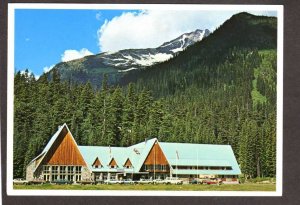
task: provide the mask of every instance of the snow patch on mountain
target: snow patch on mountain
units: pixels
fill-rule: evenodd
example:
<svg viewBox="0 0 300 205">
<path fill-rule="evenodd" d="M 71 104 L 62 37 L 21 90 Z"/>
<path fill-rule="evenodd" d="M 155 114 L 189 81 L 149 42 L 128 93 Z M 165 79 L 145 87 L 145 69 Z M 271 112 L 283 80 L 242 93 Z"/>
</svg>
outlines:
<svg viewBox="0 0 300 205">
<path fill-rule="evenodd" d="M 135 59 L 135 62 L 140 65 L 145 66 L 150 66 L 156 63 L 161 62 L 168 60 L 173 57 L 173 55 L 164 53 L 157 53 L 159 54 L 151 55 L 143 55 L 142 54 L 141 59 Z"/>
</svg>

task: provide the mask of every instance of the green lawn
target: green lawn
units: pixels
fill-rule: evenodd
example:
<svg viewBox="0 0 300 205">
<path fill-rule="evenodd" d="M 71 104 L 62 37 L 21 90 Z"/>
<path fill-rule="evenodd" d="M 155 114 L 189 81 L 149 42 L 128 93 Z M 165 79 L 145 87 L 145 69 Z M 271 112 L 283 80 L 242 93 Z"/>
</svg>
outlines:
<svg viewBox="0 0 300 205">
<path fill-rule="evenodd" d="M 14 189 L 20 189 L 43 190 L 151 190 L 174 191 L 275 191 L 276 189 L 275 184 L 266 184 L 248 183 L 243 184 L 233 185 L 219 185 L 221 186 L 215 185 L 194 185 L 190 184 L 186 185 L 162 185 L 164 184 L 158 185 L 121 185 L 117 184 L 113 185 L 107 185 L 103 184 L 99 185 L 54 185 L 50 184 L 36 185 L 14 185 Z"/>
</svg>

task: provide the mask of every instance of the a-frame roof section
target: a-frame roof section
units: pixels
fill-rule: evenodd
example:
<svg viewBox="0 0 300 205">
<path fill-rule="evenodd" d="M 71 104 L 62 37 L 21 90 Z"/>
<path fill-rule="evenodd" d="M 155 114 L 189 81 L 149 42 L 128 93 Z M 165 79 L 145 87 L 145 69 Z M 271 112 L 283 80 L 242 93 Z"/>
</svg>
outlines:
<svg viewBox="0 0 300 205">
<path fill-rule="evenodd" d="M 143 164 L 155 164 L 155 163 L 163 165 L 169 165 L 168 161 L 163 151 L 158 142 L 159 141 L 155 141 L 155 142 L 152 147 L 147 156 Z"/>
<path fill-rule="evenodd" d="M 53 135 L 46 146 L 42 152 L 39 156 L 43 155 L 43 159 L 38 163 L 35 170 L 34 171 L 42 164 L 45 160 L 46 159 L 49 152 L 55 143 L 61 135 L 61 134 L 66 135 L 68 134 L 71 139 L 76 147 L 78 152 L 79 153 L 81 157 L 84 162 L 84 164 L 86 164 L 83 157 L 78 148 L 78 146 L 68 127 L 66 124 L 66 123 L 59 127 L 58 131 Z"/>
<path fill-rule="evenodd" d="M 148 140 L 144 142 L 139 143 L 130 147 L 127 148 L 132 149 L 142 150 L 139 155 L 139 157 L 136 164 L 138 164 L 134 167 L 135 171 L 135 172 L 139 172 L 150 151 L 154 144 L 157 140 L 157 138 L 153 138 L 153 139 Z"/>
<path fill-rule="evenodd" d="M 98 157 L 97 156 L 95 160 L 92 165 L 93 166 L 102 166 L 102 164 Z"/>
<path fill-rule="evenodd" d="M 109 163 L 108 165 L 110 166 L 114 166 L 117 165 L 118 167 L 118 165 L 115 159 L 113 158 L 112 158 Z"/>
<path fill-rule="evenodd" d="M 128 158 L 127 159 L 125 162 L 123 166 L 132 166 L 131 160 Z"/>
<path fill-rule="evenodd" d="M 43 150 L 38 156 L 33 159 L 30 163 L 34 161 L 43 155 L 47 152 L 48 152 L 48 151 L 53 144 L 54 142 L 62 131 L 65 125 L 67 128 L 67 125 L 65 124 L 62 126 L 60 126 L 56 133 L 53 135 Z"/>
</svg>

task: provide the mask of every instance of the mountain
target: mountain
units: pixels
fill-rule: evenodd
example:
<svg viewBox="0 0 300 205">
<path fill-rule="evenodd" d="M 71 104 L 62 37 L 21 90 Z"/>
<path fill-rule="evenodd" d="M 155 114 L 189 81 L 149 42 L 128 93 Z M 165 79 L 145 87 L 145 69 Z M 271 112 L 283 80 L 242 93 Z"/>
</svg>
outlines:
<svg viewBox="0 0 300 205">
<path fill-rule="evenodd" d="M 181 51 L 185 50 L 188 46 L 192 45 L 197 42 L 202 40 L 202 39 L 210 34 L 209 30 L 205 30 L 203 31 L 198 29 L 193 32 L 186 33 L 171 41 L 167 42 L 156 48 L 140 49 L 131 49 L 121 50 L 117 52 L 111 53 L 107 53 L 99 54 L 97 57 L 102 60 L 105 65 L 112 66 L 116 67 L 120 72 L 125 72 L 131 70 L 149 66 L 171 59 L 176 54 Z"/>
<path fill-rule="evenodd" d="M 101 83 L 102 76 L 105 72 L 109 74 L 109 81 L 113 83 L 117 82 L 123 75 L 122 73 L 138 69 L 143 69 L 161 62 L 169 60 L 190 46 L 206 37 L 210 34 L 210 30 L 202 30 L 198 29 L 192 32 L 183 34 L 177 38 L 163 44 L 157 48 L 135 49 L 127 49 L 114 52 L 106 52 L 95 55 L 87 56 L 83 58 L 57 64 L 53 69 L 59 71 L 62 80 L 67 80 L 71 79 L 75 82 L 81 82 L 83 83 L 89 81 L 98 87 Z M 50 70 L 50 76 L 52 73 Z"/>
<path fill-rule="evenodd" d="M 233 55 L 237 51 L 251 51 L 275 49 L 277 48 L 277 18 L 275 17 L 257 16 L 244 12 L 232 16 L 211 34 L 200 42 L 195 43 L 169 61 L 154 65 L 145 70 L 136 70 L 126 74 L 121 78 L 119 82 L 121 85 L 125 85 L 131 82 L 139 82 L 141 87 L 145 87 L 153 91 L 153 93 L 160 93 L 165 92 L 162 86 L 166 86 L 166 90 L 170 91 L 170 94 L 183 87 L 181 83 L 185 82 L 186 86 L 196 83 L 193 79 L 199 79 L 198 75 L 202 75 L 202 81 L 207 81 L 213 77 L 215 71 L 211 70 L 210 73 L 201 74 L 205 68 L 209 66 L 212 70 L 212 66 L 223 65 L 229 62 L 237 57 Z M 166 75 L 170 79 L 164 79 Z"/>
</svg>

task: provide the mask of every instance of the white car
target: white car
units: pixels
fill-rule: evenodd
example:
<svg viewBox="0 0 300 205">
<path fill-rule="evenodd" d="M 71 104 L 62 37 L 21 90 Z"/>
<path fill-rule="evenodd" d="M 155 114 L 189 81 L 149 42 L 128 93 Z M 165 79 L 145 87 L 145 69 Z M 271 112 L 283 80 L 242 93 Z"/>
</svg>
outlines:
<svg viewBox="0 0 300 205">
<path fill-rule="evenodd" d="M 183 180 L 178 179 L 180 178 L 174 177 L 168 177 L 163 181 L 167 184 L 174 184 L 178 185 L 183 184 Z"/>
<path fill-rule="evenodd" d="M 133 179 L 124 179 L 123 182 L 125 184 L 135 184 L 138 182 L 131 180 Z"/>
<path fill-rule="evenodd" d="M 28 184 L 28 181 L 20 178 L 17 178 L 13 180 L 13 184 L 18 185 L 22 185 L 20 184 L 24 185 Z"/>
<path fill-rule="evenodd" d="M 152 184 L 155 182 L 153 180 L 147 179 L 142 179 L 142 178 L 137 182 L 140 184 Z"/>
<path fill-rule="evenodd" d="M 120 180 L 112 179 L 108 180 L 106 180 L 105 179 L 104 184 L 123 184 L 124 182 Z"/>
<path fill-rule="evenodd" d="M 160 179 L 156 179 L 152 181 L 154 182 L 152 183 L 157 184 L 166 184 L 165 180 Z"/>
</svg>

